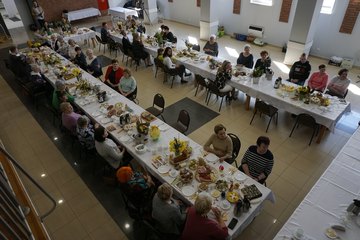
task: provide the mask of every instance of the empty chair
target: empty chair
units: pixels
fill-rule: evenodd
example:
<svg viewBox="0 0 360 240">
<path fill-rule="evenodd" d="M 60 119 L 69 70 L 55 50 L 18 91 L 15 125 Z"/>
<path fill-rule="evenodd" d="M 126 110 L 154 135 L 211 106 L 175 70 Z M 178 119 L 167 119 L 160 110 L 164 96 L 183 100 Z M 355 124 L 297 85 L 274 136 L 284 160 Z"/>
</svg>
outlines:
<svg viewBox="0 0 360 240">
<path fill-rule="evenodd" d="M 277 125 L 278 117 L 278 109 L 275 107 L 262 101 L 256 101 L 255 105 L 255 109 L 254 113 L 250 122 L 250 126 L 252 123 L 254 118 L 258 111 L 259 113 L 260 111 L 260 118 L 262 113 L 270 117 L 266 130 L 267 133 L 268 129 L 273 117 L 276 115 L 275 122 Z"/>
<path fill-rule="evenodd" d="M 234 134 L 232 133 L 228 133 L 228 136 L 231 138 L 233 146 L 232 158 L 225 161 L 231 164 L 235 162 L 236 168 L 238 168 L 238 165 L 236 159 L 238 156 L 239 152 L 241 148 L 241 142 L 239 138 Z"/>
<path fill-rule="evenodd" d="M 221 101 L 219 109 L 219 113 L 221 110 L 221 109 L 224 97 L 229 97 L 231 91 L 225 92 L 220 92 L 218 88 L 214 82 L 210 81 L 208 83 L 208 94 L 207 105 L 208 105 L 212 94 L 214 94 L 218 97 L 221 97 Z"/>
<path fill-rule="evenodd" d="M 196 44 L 194 46 L 193 44 L 192 50 L 194 50 L 200 52 L 200 45 Z"/>
<path fill-rule="evenodd" d="M 159 93 L 158 93 L 154 96 L 153 103 L 152 107 L 147 108 L 146 111 L 150 112 L 152 115 L 157 116 L 155 117 L 161 116 L 161 117 L 165 123 L 166 122 L 162 114 L 164 111 L 165 105 L 165 101 L 163 96 Z"/>
<path fill-rule="evenodd" d="M 189 113 L 185 110 L 181 110 L 178 117 L 177 122 L 173 124 L 171 124 L 171 126 L 180 132 L 186 135 L 185 132 L 188 130 L 190 122 L 190 118 Z"/>
<path fill-rule="evenodd" d="M 195 80 L 197 84 L 196 92 L 195 93 L 195 97 L 197 94 L 200 86 L 205 87 L 206 91 L 206 100 L 208 96 L 208 84 L 204 77 L 200 76 L 202 75 L 196 74 L 195 75 Z"/>
<path fill-rule="evenodd" d="M 121 43 L 117 42 L 111 38 L 109 38 L 108 43 L 108 47 L 110 51 L 110 56 L 113 50 L 114 52 L 115 50 L 115 58 L 117 58 L 117 54 L 119 50 L 120 52 L 120 45 L 122 45 Z"/>
<path fill-rule="evenodd" d="M 311 145 L 313 138 L 317 133 L 319 129 L 319 124 L 315 122 L 317 121 L 312 116 L 308 114 L 302 113 L 297 116 L 296 121 L 289 136 L 290 137 L 291 137 L 293 132 L 295 129 L 295 127 L 297 127 L 301 124 L 306 126 L 309 127 L 313 128 L 313 132 L 309 143 L 309 147 Z"/>
<path fill-rule="evenodd" d="M 104 54 L 105 52 L 105 48 L 107 44 L 107 42 L 102 41 L 100 37 L 97 35 L 96 36 L 96 40 L 100 43 L 99 46 L 99 53 L 101 49 L 101 45 L 105 46 L 104 47 Z"/>
</svg>

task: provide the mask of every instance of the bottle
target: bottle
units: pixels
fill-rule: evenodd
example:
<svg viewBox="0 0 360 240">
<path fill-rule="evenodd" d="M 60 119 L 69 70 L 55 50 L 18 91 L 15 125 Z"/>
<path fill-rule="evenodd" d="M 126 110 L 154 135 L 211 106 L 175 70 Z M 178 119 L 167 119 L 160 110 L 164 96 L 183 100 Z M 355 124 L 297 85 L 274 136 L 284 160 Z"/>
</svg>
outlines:
<svg viewBox="0 0 360 240">
<path fill-rule="evenodd" d="M 235 204 L 234 208 L 234 212 L 233 212 L 235 217 L 240 217 L 242 213 L 243 209 L 241 208 L 243 208 L 243 204 L 241 199 L 240 198 L 236 204 Z"/>
<path fill-rule="evenodd" d="M 274 87 L 276 89 L 278 89 L 280 86 L 282 82 L 282 78 L 280 77 L 279 77 L 275 80 Z"/>
</svg>

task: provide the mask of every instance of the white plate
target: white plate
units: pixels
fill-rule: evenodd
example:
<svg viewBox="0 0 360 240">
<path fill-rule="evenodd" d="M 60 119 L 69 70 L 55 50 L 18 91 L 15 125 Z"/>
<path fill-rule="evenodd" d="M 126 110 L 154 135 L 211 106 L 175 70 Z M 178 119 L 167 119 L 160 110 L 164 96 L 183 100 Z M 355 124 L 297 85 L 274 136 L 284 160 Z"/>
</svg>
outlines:
<svg viewBox="0 0 360 240">
<path fill-rule="evenodd" d="M 159 173 L 164 174 L 170 171 L 171 167 L 168 165 L 163 165 L 158 168 Z"/>
<path fill-rule="evenodd" d="M 103 113 L 96 111 L 91 114 L 93 117 L 97 117 L 101 115 Z"/>
<path fill-rule="evenodd" d="M 173 178 L 175 178 L 178 174 L 179 173 L 175 170 L 173 170 L 169 172 L 169 176 Z"/>
<path fill-rule="evenodd" d="M 169 129 L 169 126 L 165 124 L 163 124 L 159 126 L 160 131 L 165 131 Z"/>
<path fill-rule="evenodd" d="M 213 154 L 209 154 L 204 158 L 209 162 L 215 162 L 220 159 L 215 155 Z"/>
<path fill-rule="evenodd" d="M 191 186 L 186 186 L 182 188 L 182 192 L 184 195 L 184 196 L 188 197 L 193 195 L 194 194 L 196 190 Z"/>
<path fill-rule="evenodd" d="M 262 198 L 260 197 L 258 198 L 253 199 L 249 202 L 252 204 L 256 204 L 260 202 L 261 202 Z"/>
<path fill-rule="evenodd" d="M 231 205 L 227 200 L 223 200 L 220 204 L 220 206 L 223 210 L 227 210 L 230 209 Z"/>
<path fill-rule="evenodd" d="M 103 124 L 106 124 L 112 122 L 112 119 L 108 118 L 104 118 L 99 121 Z"/>
<path fill-rule="evenodd" d="M 244 182 L 247 178 L 246 175 L 241 173 L 237 173 L 237 175 L 236 173 L 234 177 L 235 179 L 236 180 L 240 182 Z"/>
<path fill-rule="evenodd" d="M 133 139 L 129 136 L 127 135 L 125 135 L 119 138 L 121 139 L 118 139 L 122 142 L 127 142 Z"/>
</svg>

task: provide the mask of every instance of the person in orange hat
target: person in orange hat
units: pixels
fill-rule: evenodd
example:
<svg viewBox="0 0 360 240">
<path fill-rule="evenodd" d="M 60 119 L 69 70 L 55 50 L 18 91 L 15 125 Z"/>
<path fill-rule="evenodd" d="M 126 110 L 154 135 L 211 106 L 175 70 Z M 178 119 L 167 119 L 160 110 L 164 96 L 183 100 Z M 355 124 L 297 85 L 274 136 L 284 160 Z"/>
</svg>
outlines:
<svg viewBox="0 0 360 240">
<path fill-rule="evenodd" d="M 117 171 L 116 175 L 118 180 L 121 185 L 125 185 L 133 192 L 137 192 L 148 189 L 155 185 L 151 178 L 151 177 L 148 173 L 144 173 L 137 171 L 133 171 L 133 169 L 129 166 L 124 166 L 120 168 Z"/>
</svg>

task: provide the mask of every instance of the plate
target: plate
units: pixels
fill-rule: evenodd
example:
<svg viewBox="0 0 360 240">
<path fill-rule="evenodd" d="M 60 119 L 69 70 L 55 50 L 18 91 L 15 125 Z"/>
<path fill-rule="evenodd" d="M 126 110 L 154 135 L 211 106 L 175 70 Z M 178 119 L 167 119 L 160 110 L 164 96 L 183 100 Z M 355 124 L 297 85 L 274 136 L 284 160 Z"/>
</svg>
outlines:
<svg viewBox="0 0 360 240">
<path fill-rule="evenodd" d="M 325 234 L 328 238 L 333 239 L 337 239 L 337 234 L 335 230 L 331 228 L 327 228 L 325 231 Z"/>
<path fill-rule="evenodd" d="M 220 206 L 223 210 L 227 210 L 230 209 L 231 205 L 227 200 L 223 200 L 220 204 Z"/>
<path fill-rule="evenodd" d="M 187 197 L 191 196 L 195 193 L 195 189 L 191 186 L 186 186 L 182 188 L 182 193 Z"/>
<path fill-rule="evenodd" d="M 118 139 L 122 142 L 127 142 L 131 140 L 131 137 L 127 135 L 125 135 L 119 138 L 121 139 Z"/>
<path fill-rule="evenodd" d="M 221 194 L 221 192 L 215 189 L 211 192 L 211 196 L 215 198 L 218 198 Z"/>
<path fill-rule="evenodd" d="M 104 118 L 99 121 L 103 124 L 106 124 L 112 122 L 112 119 L 108 118 Z"/>
<path fill-rule="evenodd" d="M 158 168 L 159 173 L 164 174 L 170 171 L 171 167 L 168 165 L 163 165 Z"/>
<path fill-rule="evenodd" d="M 177 177 L 178 173 L 176 170 L 173 170 L 169 172 L 169 176 L 173 178 Z"/>
<path fill-rule="evenodd" d="M 208 162 L 215 162 L 219 159 L 216 155 L 212 154 L 208 154 L 205 158 Z"/>
<path fill-rule="evenodd" d="M 260 202 L 261 202 L 262 198 L 260 197 L 258 198 L 253 199 L 249 202 L 252 204 L 256 204 Z"/>
<path fill-rule="evenodd" d="M 103 113 L 96 111 L 91 114 L 93 117 L 97 117 L 101 115 Z"/>
<path fill-rule="evenodd" d="M 238 173 L 234 176 L 235 180 L 236 180 L 240 182 L 244 182 L 247 178 L 245 174 L 239 173 Z"/>
<path fill-rule="evenodd" d="M 165 131 L 169 129 L 171 127 L 167 126 L 169 125 L 163 124 L 159 126 L 158 127 L 160 131 Z"/>
</svg>

